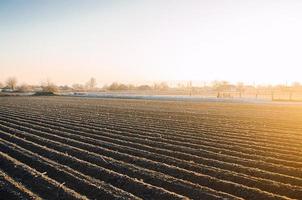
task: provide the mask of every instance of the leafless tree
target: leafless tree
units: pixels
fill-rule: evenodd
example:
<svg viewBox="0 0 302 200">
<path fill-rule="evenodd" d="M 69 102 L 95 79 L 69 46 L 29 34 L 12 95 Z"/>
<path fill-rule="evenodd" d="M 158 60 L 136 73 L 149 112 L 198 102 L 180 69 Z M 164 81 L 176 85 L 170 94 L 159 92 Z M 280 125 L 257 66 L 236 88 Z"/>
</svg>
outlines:
<svg viewBox="0 0 302 200">
<path fill-rule="evenodd" d="M 114 82 L 106 89 L 111 90 L 128 90 L 129 89 L 127 85 L 120 83 Z"/>
<path fill-rule="evenodd" d="M 245 87 L 243 82 L 239 82 L 239 84 L 238 82 L 236 88 L 239 93 L 239 96 L 241 99 L 242 95 L 243 91 L 244 93 L 245 88 L 243 87 Z"/>
<path fill-rule="evenodd" d="M 136 89 L 135 85 L 131 84 L 128 84 L 127 86 L 128 90 L 135 90 Z"/>
<path fill-rule="evenodd" d="M 136 88 L 139 90 L 153 90 L 151 89 L 153 88 L 148 85 L 141 85 Z"/>
<path fill-rule="evenodd" d="M 28 92 L 32 91 L 32 87 L 26 84 L 23 84 L 17 88 L 17 91 L 22 92 Z"/>
<path fill-rule="evenodd" d="M 91 79 L 87 82 L 86 86 L 87 84 L 88 89 L 94 89 L 95 88 L 97 84 L 96 79 L 92 77 L 93 78 L 89 78 Z"/>
<path fill-rule="evenodd" d="M 42 83 L 42 87 L 41 85 L 43 92 L 52 92 L 50 93 L 58 92 L 58 87 L 48 79 L 47 80 L 45 83 Z"/>
<path fill-rule="evenodd" d="M 169 88 L 168 84 L 166 82 L 163 82 L 159 83 L 155 83 L 153 88 L 156 90 L 168 90 Z"/>
<path fill-rule="evenodd" d="M 8 87 L 13 90 L 16 88 L 17 83 L 17 79 L 15 77 L 12 77 L 8 78 L 6 82 L 7 86 Z"/>
<path fill-rule="evenodd" d="M 216 91 L 217 91 L 217 98 L 220 98 L 225 95 L 222 94 L 227 90 L 228 90 L 230 84 L 226 81 L 214 81 L 212 84 L 213 89 Z"/>
<path fill-rule="evenodd" d="M 84 90 L 85 88 L 85 86 L 81 84 L 73 84 L 72 87 L 74 90 Z"/>
<path fill-rule="evenodd" d="M 0 89 L 4 87 L 4 86 L 0 81 Z"/>
</svg>

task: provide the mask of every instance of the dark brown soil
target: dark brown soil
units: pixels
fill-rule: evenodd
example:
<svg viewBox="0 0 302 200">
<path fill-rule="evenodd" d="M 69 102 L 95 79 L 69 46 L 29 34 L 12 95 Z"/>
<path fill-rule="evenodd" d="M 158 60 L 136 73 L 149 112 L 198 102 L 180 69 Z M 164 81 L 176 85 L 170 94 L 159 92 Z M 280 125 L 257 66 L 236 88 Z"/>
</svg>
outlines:
<svg viewBox="0 0 302 200">
<path fill-rule="evenodd" d="M 256 104 L 209 102 L 198 103 L 194 102 L 151 101 L 137 100 L 77 98 L 65 97 L 1 97 L 0 105 L 0 197 L 7 199 L 119 199 L 282 199 L 302 199 L 302 106 L 281 104 Z"/>
</svg>

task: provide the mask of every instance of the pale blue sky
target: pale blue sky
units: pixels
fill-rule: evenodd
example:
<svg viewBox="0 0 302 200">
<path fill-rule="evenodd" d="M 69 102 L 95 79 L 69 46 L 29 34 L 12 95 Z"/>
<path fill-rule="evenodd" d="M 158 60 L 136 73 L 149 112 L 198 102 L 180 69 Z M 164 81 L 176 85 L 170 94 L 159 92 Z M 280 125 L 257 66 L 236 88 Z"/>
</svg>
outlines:
<svg viewBox="0 0 302 200">
<path fill-rule="evenodd" d="M 262 83 L 281 83 L 295 81 L 302 81 L 301 74 L 302 62 L 301 58 L 302 38 L 302 1 L 285 0 L 281 1 L 271 0 L 254 1 L 234 0 L 210 0 L 206 1 L 190 0 L 183 1 L 171 0 L 128 1 L 54 0 L 17 0 L 4 1 L 0 0 L 0 82 L 11 76 L 18 77 L 19 82 L 38 83 L 48 78 L 59 84 L 71 84 L 77 82 L 84 82 L 93 76 L 102 84 L 114 81 L 134 82 L 165 80 L 203 80 L 208 81 L 218 79 L 228 80 L 234 82 L 240 81 Z"/>
</svg>

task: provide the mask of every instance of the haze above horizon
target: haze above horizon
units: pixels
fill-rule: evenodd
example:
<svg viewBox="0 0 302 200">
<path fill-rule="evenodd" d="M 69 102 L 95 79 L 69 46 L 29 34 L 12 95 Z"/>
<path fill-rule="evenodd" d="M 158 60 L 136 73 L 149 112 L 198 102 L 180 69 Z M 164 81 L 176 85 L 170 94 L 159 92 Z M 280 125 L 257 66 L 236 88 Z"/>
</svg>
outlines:
<svg viewBox="0 0 302 200">
<path fill-rule="evenodd" d="M 302 41 L 302 1 L 294 0 L 284 0 L 276 1 L 272 0 L 238 1 L 216 0 L 198 1 L 190 0 L 186 1 L 158 0 L 149 1 L 127 0 L 106 1 L 89 0 L 85 1 L 75 0 L 47 0 L 43 1 L 33 0 L 24 1 L 20 0 L 1 0 L 0 8 L 0 81 L 4 82 L 7 77 L 14 76 L 21 82 L 36 84 L 49 78 L 57 84 L 69 84 L 86 82 L 90 77 L 95 77 L 101 85 L 115 81 L 134 83 L 140 83 L 145 81 L 194 80 L 199 81 L 226 80 L 231 82 L 262 83 L 280 83 L 301 81 L 302 63 L 301 55 Z"/>
</svg>

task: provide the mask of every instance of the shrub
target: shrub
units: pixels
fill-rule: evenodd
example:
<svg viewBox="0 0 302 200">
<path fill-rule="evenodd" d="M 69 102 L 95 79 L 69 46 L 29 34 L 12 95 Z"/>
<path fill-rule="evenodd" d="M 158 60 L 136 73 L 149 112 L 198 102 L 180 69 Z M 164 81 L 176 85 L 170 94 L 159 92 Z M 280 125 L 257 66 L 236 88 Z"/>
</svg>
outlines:
<svg viewBox="0 0 302 200">
<path fill-rule="evenodd" d="M 56 94 L 54 92 L 40 91 L 41 92 L 37 92 L 33 95 L 36 96 L 53 96 Z"/>
</svg>

